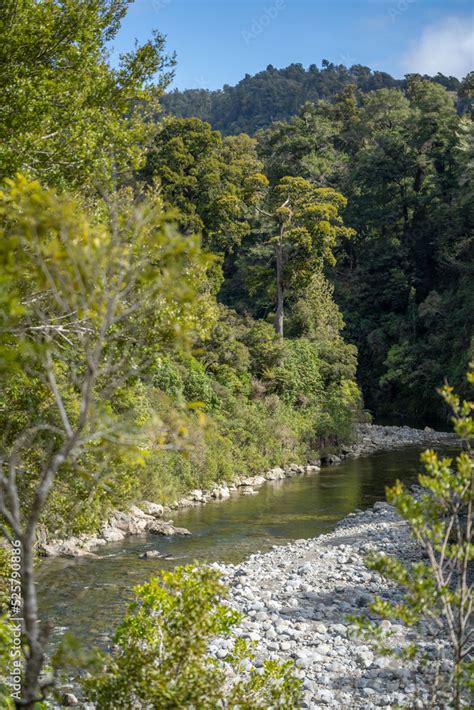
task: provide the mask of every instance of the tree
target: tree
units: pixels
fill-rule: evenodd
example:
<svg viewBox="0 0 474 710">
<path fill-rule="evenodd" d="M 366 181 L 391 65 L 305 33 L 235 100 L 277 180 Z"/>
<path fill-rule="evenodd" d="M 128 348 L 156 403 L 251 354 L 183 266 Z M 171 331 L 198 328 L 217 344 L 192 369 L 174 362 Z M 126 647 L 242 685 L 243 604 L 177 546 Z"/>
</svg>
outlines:
<svg viewBox="0 0 474 710">
<path fill-rule="evenodd" d="M 99 708 L 127 710 L 135 707 L 172 708 L 196 707 L 201 708 L 278 708 L 297 707 L 301 697 L 301 680 L 295 676 L 293 662 L 281 663 L 265 661 L 262 674 L 245 672 L 243 662 L 254 659 L 253 651 L 246 642 L 232 637 L 232 630 L 242 616 L 224 602 L 228 594 L 215 569 L 190 566 L 177 568 L 173 572 L 161 571 L 160 576 L 135 589 L 136 599 L 117 630 L 114 641 L 115 647 L 113 654 L 98 653 L 97 667 L 83 684 L 89 697 Z M 229 652 L 222 663 L 209 656 L 209 644 L 217 637 L 225 637 L 229 643 Z"/>
<path fill-rule="evenodd" d="M 330 188 L 320 188 L 299 177 L 283 177 L 268 195 L 266 209 L 258 208 L 265 221 L 263 226 L 271 232 L 271 236 L 262 244 L 258 244 L 250 255 L 266 259 L 272 254 L 275 270 L 276 312 L 275 317 L 275 329 L 278 335 L 283 337 L 285 296 L 303 283 L 309 281 L 314 273 L 321 270 L 326 263 L 335 265 L 334 249 L 341 238 L 350 238 L 355 231 L 344 226 L 340 212 L 346 205 L 346 200 L 341 194 Z"/>
<path fill-rule="evenodd" d="M 115 391 L 131 385 L 160 354 L 197 327 L 202 312 L 195 295 L 205 275 L 206 262 L 201 259 L 197 239 L 184 240 L 164 222 L 158 203 L 151 198 L 135 207 L 124 193 L 109 202 L 101 220 L 89 221 L 75 203 L 18 176 L 0 192 L 0 254 L 2 277 L 0 296 L 0 378 L 3 400 L 12 403 L 4 426 L 0 470 L 0 500 L 1 532 L 10 542 L 19 541 L 21 548 L 21 584 L 23 609 L 25 662 L 21 697 L 16 700 L 17 706 L 32 708 L 47 690 L 40 678 L 45 659 L 48 623 L 39 623 L 34 568 L 36 529 L 46 511 L 54 484 L 79 477 L 88 480 L 90 486 L 110 485 L 106 474 L 111 457 L 125 456 L 128 462 L 138 462 L 165 443 L 168 434 L 158 417 L 151 418 L 145 433 L 142 427 L 129 428 L 123 403 L 117 410 L 112 404 Z"/>
<path fill-rule="evenodd" d="M 112 69 L 108 62 L 108 43 L 115 37 L 131 0 L 95 0 L 85 3 L 80 0 L 38 2 L 34 0 L 3 0 L 0 9 L 0 131 L 2 138 L 0 149 L 0 178 L 11 177 L 20 171 L 51 186 L 86 190 L 99 186 L 104 189 L 124 180 L 127 173 L 141 165 L 144 147 L 155 132 L 154 123 L 145 119 L 156 113 L 158 99 L 171 76 L 166 70 L 174 61 L 164 55 L 164 38 L 156 31 L 148 42 L 121 56 L 119 66 Z"/>
<path fill-rule="evenodd" d="M 182 119 L 167 117 L 161 123 L 152 149 L 148 152 L 147 161 L 143 174 L 150 184 L 156 179 L 160 185 L 165 205 L 175 212 L 181 231 L 185 234 L 202 233 L 204 247 L 216 252 L 225 253 L 234 250 L 250 232 L 250 207 L 255 200 L 255 187 L 262 166 L 256 155 L 256 142 L 245 135 L 235 136 L 223 139 L 218 131 L 212 130 L 210 125 L 196 118 Z"/>
<path fill-rule="evenodd" d="M 271 125 L 266 131 L 259 134 L 258 153 L 265 163 L 265 171 L 272 185 L 285 176 L 302 177 L 320 186 L 331 185 L 335 173 L 344 161 L 344 156 L 334 148 L 334 137 L 339 131 L 339 124 L 334 118 L 325 116 L 320 106 L 308 103 L 301 108 L 298 115 L 288 123 L 278 122 Z"/>
</svg>

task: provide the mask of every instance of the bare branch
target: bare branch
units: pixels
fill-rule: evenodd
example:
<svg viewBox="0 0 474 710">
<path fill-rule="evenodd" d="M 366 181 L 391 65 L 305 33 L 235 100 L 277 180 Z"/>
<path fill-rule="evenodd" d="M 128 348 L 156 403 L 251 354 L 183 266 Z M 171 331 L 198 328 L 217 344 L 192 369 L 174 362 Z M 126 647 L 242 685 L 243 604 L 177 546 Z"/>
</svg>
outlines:
<svg viewBox="0 0 474 710">
<path fill-rule="evenodd" d="M 53 394 L 66 434 L 72 438 L 73 432 L 65 407 L 64 403 L 57 384 L 52 357 L 50 350 L 48 349 L 46 353 L 46 369 L 47 375 Z"/>
</svg>

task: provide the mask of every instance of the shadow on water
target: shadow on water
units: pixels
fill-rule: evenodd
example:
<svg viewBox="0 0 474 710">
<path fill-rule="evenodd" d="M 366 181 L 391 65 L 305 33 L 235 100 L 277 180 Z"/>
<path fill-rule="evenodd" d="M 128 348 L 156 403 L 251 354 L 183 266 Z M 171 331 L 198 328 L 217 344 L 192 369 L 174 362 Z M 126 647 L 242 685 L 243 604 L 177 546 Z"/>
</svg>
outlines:
<svg viewBox="0 0 474 710">
<path fill-rule="evenodd" d="M 300 538 L 311 538 L 331 531 L 339 520 L 357 508 L 366 508 L 385 497 L 385 487 L 399 478 L 407 482 L 413 482 L 419 469 L 420 448 L 408 447 L 402 450 L 378 453 L 367 457 L 347 461 L 336 467 L 326 467 L 319 473 L 264 484 L 257 496 L 236 495 L 229 500 L 212 502 L 204 506 L 175 512 L 173 518 L 176 524 L 189 528 L 193 536 L 165 538 L 154 536 L 134 537 L 120 543 L 111 543 L 99 549 L 97 558 L 73 560 L 61 559 L 44 561 L 40 570 L 41 586 L 40 607 L 42 616 L 52 620 L 59 633 L 66 628 L 88 642 L 107 642 L 133 593 L 133 586 L 147 580 L 159 569 L 198 560 L 205 561 L 240 562 L 249 555 Z M 137 555 L 151 548 L 172 556 L 172 560 L 153 559 L 141 560 Z"/>
</svg>

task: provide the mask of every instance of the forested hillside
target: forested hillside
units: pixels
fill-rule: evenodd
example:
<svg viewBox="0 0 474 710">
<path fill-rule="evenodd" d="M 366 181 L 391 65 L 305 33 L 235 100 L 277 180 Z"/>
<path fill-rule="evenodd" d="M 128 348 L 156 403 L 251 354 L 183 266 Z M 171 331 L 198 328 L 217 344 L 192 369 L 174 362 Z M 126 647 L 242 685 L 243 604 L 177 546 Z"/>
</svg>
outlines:
<svg viewBox="0 0 474 710">
<path fill-rule="evenodd" d="M 467 364 L 473 355 L 474 313 L 473 265 L 473 190 L 472 185 L 473 129 L 471 113 L 473 74 L 460 81 L 439 76 L 434 80 L 413 74 L 401 82 L 359 67 L 357 71 L 328 65 L 321 71 L 294 66 L 280 72 L 273 69 L 242 81 L 238 86 L 215 95 L 216 107 L 225 96 L 246 96 L 249 101 L 238 103 L 250 123 L 263 105 L 292 114 L 294 109 L 283 105 L 275 92 L 280 83 L 296 76 L 294 86 L 308 86 L 309 77 L 330 100 L 307 102 L 289 122 L 274 121 L 270 127 L 257 133 L 257 154 L 273 187 L 286 176 L 300 177 L 319 187 L 331 187 L 345 196 L 344 221 L 356 234 L 336 247 L 337 267 L 327 261 L 323 272 L 336 290 L 336 298 L 346 322 L 345 338 L 356 345 L 360 356 L 358 371 L 366 405 L 374 414 L 395 421 L 443 420 L 444 414 L 435 393 L 445 377 L 461 387 Z M 256 229 L 237 251 L 227 254 L 221 300 L 240 311 L 263 319 L 272 309 L 276 296 L 265 276 L 269 259 Z M 319 291 L 298 304 L 307 318 L 302 327 L 295 315 L 289 325 L 291 334 L 307 332 L 309 314 L 321 311 L 327 291 L 319 285 Z M 289 253 L 286 278 L 294 280 L 291 263 L 295 256 Z M 259 82 L 262 89 L 254 103 L 249 99 Z M 332 96 L 332 92 L 347 82 L 346 88 Z M 217 123 L 226 115 L 219 107 Z M 294 95 L 289 91 L 282 93 L 287 101 Z M 225 117 L 224 129 L 232 125 Z M 244 135 L 232 140 L 244 141 Z"/>
<path fill-rule="evenodd" d="M 374 71 L 365 66 L 359 65 L 348 67 L 323 60 L 321 69 L 315 63 L 307 69 L 296 63 L 280 70 L 270 65 L 264 70 L 252 76 L 247 74 L 236 86 L 225 85 L 222 90 L 213 91 L 202 89 L 174 90 L 163 95 L 162 104 L 164 110 L 178 117 L 197 117 L 208 122 L 216 129 L 227 135 L 244 132 L 253 135 L 257 130 L 268 127 L 273 121 L 288 120 L 298 112 L 306 101 L 331 100 L 348 85 L 354 85 L 362 92 L 374 91 L 383 88 L 399 88 L 405 91 L 407 84 L 406 79 L 396 80 L 386 72 Z M 438 74 L 431 81 L 438 83 L 454 94 L 459 90 L 460 81 L 455 77 Z M 464 105 L 461 99 L 460 108 Z"/>
<path fill-rule="evenodd" d="M 267 173 L 274 183 L 284 175 L 302 176 L 315 184 L 335 187 L 347 197 L 344 220 L 357 234 L 338 249 L 338 264 L 326 273 L 336 289 L 336 298 L 347 322 L 346 337 L 357 346 L 359 354 L 359 376 L 367 406 L 376 414 L 398 419 L 443 417 L 434 393 L 445 377 L 461 386 L 464 371 L 473 354 L 474 314 L 473 262 L 473 124 L 470 114 L 459 115 L 450 92 L 440 85 L 412 75 L 404 92 L 399 89 L 381 89 L 366 95 L 350 86 L 331 103 L 307 104 L 290 123 L 276 123 L 258 136 L 260 157 L 265 161 Z M 232 269 L 234 284 L 246 284 L 248 268 L 239 264 L 240 255 Z M 460 87 L 467 96 L 472 90 L 472 73 Z M 259 311 L 254 296 L 246 301 L 254 313 Z"/>
</svg>

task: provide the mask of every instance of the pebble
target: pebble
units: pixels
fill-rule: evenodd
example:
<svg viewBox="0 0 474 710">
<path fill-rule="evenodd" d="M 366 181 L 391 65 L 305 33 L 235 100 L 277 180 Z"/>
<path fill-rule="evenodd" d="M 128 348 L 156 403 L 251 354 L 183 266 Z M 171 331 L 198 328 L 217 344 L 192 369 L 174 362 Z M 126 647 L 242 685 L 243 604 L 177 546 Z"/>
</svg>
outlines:
<svg viewBox="0 0 474 710">
<path fill-rule="evenodd" d="M 362 709 L 396 707 L 410 702 L 410 694 L 428 695 L 430 679 L 421 678 L 406 661 L 401 668 L 396 658 L 380 656 L 360 638 L 349 633 L 351 629 L 347 616 L 367 613 L 367 606 L 376 594 L 392 602 L 400 599 L 400 591 L 382 579 L 380 575 L 365 568 L 361 554 L 374 549 L 403 556 L 404 560 L 413 561 L 420 559 L 419 550 L 409 534 L 408 528 L 393 508 L 385 503 L 378 503 L 370 510 L 357 512 L 340 521 L 333 532 L 311 540 L 298 540 L 288 545 L 274 547 L 270 552 L 254 554 L 239 565 L 217 565 L 230 589 L 230 605 L 247 615 L 237 629 L 237 634 L 259 642 L 254 666 L 266 659 L 285 661 L 293 659 L 304 680 L 302 707 L 313 709 L 330 707 Z M 397 649 L 410 640 L 409 631 L 401 624 L 383 620 L 380 627 L 387 635 L 386 643 Z M 443 643 L 436 639 L 433 649 L 439 651 Z"/>
</svg>

